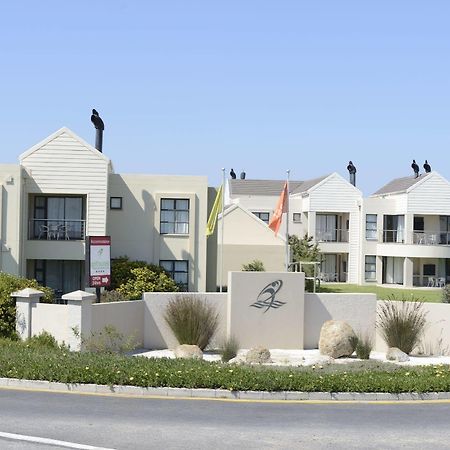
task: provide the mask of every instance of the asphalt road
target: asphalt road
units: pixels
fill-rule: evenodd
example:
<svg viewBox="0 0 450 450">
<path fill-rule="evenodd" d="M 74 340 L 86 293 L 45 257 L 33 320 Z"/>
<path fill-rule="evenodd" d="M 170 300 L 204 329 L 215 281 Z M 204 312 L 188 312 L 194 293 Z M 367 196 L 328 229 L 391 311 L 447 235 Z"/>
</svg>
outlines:
<svg viewBox="0 0 450 450">
<path fill-rule="evenodd" d="M 359 448 L 450 449 L 450 403 L 376 404 L 339 403 L 327 404 L 239 402 L 204 400 L 188 400 L 137 398 L 129 398 L 5 390 L 0 389 L 0 449 L 11 450 L 47 449 L 64 448 L 63 446 L 20 441 L 16 439 L 6 439 L 3 433 L 8 433 L 59 440 L 82 445 L 67 448 L 82 448 L 86 446 L 120 449 L 262 449 L 268 448 L 285 449 L 346 449 Z"/>
</svg>

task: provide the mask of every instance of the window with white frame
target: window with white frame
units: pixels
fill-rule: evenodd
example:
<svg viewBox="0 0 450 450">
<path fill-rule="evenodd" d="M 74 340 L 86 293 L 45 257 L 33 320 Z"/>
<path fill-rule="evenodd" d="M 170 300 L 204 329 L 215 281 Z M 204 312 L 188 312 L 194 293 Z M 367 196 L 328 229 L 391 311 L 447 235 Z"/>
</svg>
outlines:
<svg viewBox="0 0 450 450">
<path fill-rule="evenodd" d="M 296 223 L 301 223 L 302 221 L 301 217 L 301 213 L 295 213 L 294 211 L 293 216 L 293 222 Z"/>
<path fill-rule="evenodd" d="M 184 292 L 188 290 L 188 260 L 160 260 L 160 266 L 164 268 L 164 269 L 171 277 L 181 288 Z"/>
<path fill-rule="evenodd" d="M 365 277 L 366 281 L 376 281 L 376 256 L 374 255 L 366 255 L 365 258 Z"/>
<path fill-rule="evenodd" d="M 161 203 L 160 230 L 160 234 L 189 234 L 189 199 L 184 199 L 162 198 Z"/>
<path fill-rule="evenodd" d="M 377 215 L 375 214 L 366 214 L 366 240 L 377 240 Z"/>
<path fill-rule="evenodd" d="M 269 223 L 269 219 L 270 213 L 268 212 L 253 212 L 254 215 L 264 222 L 268 224 Z"/>
</svg>

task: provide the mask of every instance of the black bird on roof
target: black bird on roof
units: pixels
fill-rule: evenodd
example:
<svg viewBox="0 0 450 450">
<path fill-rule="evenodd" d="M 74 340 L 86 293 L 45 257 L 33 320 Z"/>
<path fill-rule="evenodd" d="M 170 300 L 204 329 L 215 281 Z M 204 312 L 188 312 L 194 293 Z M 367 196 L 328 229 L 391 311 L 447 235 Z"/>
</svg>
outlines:
<svg viewBox="0 0 450 450">
<path fill-rule="evenodd" d="M 431 167 L 427 160 L 425 160 L 425 162 L 423 166 L 424 169 L 426 173 L 430 173 L 431 171 Z"/>
<path fill-rule="evenodd" d="M 412 168 L 414 172 L 415 176 L 416 179 L 419 175 L 419 167 L 414 159 L 413 160 L 413 161 L 411 165 Z"/>
<path fill-rule="evenodd" d="M 357 171 L 356 168 L 352 162 L 353 161 L 349 161 L 349 163 L 347 167 L 347 171 L 348 170 L 350 174 L 356 174 Z"/>
<path fill-rule="evenodd" d="M 233 169 L 233 167 L 230 172 L 230 175 L 232 179 L 236 179 L 236 174 Z"/>
<path fill-rule="evenodd" d="M 93 108 L 91 118 L 91 122 L 93 123 L 95 128 L 103 131 L 104 129 L 104 125 L 103 121 L 100 117 L 98 112 L 94 109 Z"/>
</svg>

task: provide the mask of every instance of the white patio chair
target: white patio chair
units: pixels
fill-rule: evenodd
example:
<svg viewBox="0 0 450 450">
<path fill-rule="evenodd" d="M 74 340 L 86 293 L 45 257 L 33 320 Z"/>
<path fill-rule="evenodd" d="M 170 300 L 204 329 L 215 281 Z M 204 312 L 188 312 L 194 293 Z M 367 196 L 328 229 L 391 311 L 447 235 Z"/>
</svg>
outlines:
<svg viewBox="0 0 450 450">
<path fill-rule="evenodd" d="M 435 285 L 436 281 L 434 277 L 430 277 L 429 276 L 428 281 L 427 287 L 435 287 Z"/>
<path fill-rule="evenodd" d="M 438 287 L 442 288 L 443 287 L 446 285 L 446 281 L 445 277 L 440 277 L 437 281 L 437 283 Z"/>
</svg>

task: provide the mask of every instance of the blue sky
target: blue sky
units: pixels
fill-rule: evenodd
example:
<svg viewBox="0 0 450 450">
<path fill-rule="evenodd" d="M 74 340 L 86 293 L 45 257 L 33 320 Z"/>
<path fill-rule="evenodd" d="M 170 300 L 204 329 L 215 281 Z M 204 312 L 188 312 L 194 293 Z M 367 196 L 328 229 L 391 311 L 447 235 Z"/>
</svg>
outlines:
<svg viewBox="0 0 450 450">
<path fill-rule="evenodd" d="M 358 168 L 357 184 L 367 195 L 394 177 L 411 175 L 410 163 L 414 157 L 421 166 L 426 158 L 435 170 L 450 179 L 450 26 L 450 1 L 335 1 L 262 1 L 189 1 L 19 1 L 0 4 L 0 107 L 1 163 L 15 163 L 19 154 L 64 125 L 93 144 L 94 132 L 89 113 L 94 106 L 105 120 L 104 153 L 112 159 L 117 172 L 208 175 L 211 186 L 220 183 L 221 167 L 247 171 L 247 178 L 283 178 L 289 167 L 292 179 L 307 179 L 337 171 L 347 178 L 346 166 L 350 158 Z"/>
</svg>

